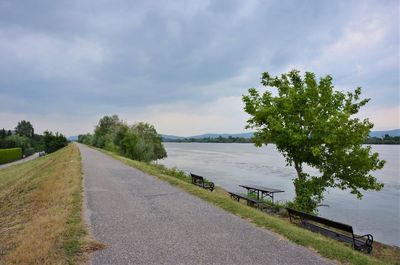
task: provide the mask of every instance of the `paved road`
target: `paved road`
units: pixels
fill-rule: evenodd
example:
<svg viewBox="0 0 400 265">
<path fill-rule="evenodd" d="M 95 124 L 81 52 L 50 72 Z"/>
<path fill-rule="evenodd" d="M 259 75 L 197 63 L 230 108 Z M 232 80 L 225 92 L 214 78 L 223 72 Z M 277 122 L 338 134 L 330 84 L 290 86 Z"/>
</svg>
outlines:
<svg viewBox="0 0 400 265">
<path fill-rule="evenodd" d="M 39 157 L 38 153 L 34 153 L 34 154 L 23 159 L 22 159 L 12 162 L 5 164 L 0 165 L 0 169 L 1 169 L 14 165 L 26 162 L 34 159 L 38 157 Z"/>
<path fill-rule="evenodd" d="M 329 262 L 311 251 L 287 241 L 266 230 L 258 228 L 246 221 L 222 210 L 153 177 L 145 174 L 118 161 L 102 153 L 78 144 L 82 156 L 85 184 L 87 216 L 89 220 L 94 237 L 108 246 L 105 250 L 95 252 L 91 262 L 96 265 L 103 264 L 231 264 L 328 264 Z"/>
</svg>

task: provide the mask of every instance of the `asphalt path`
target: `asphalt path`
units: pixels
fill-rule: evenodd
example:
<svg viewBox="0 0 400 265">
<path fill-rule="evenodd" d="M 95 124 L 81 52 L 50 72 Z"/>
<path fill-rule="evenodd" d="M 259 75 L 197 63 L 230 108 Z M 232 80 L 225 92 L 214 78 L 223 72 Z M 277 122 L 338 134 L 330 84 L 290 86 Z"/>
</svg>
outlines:
<svg viewBox="0 0 400 265">
<path fill-rule="evenodd" d="M 126 165 L 100 152 L 82 145 L 78 144 L 81 153 L 83 165 L 85 193 L 86 215 L 93 236 L 108 247 L 94 253 L 91 260 L 91 264 L 111 264 L 116 265 L 125 264 L 259 264 L 333 264 L 311 250 L 296 245 L 267 230 L 259 228 L 244 220 L 164 182 Z"/>
</svg>

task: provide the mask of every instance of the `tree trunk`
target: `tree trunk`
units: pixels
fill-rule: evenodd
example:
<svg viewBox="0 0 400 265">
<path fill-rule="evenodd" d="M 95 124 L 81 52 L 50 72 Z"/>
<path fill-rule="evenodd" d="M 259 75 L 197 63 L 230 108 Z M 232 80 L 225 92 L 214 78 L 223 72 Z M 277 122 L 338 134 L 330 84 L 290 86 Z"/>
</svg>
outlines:
<svg viewBox="0 0 400 265">
<path fill-rule="evenodd" d="M 303 172 L 302 164 L 294 161 L 295 168 L 298 176 L 294 181 L 295 190 L 296 196 L 294 201 L 296 209 L 310 213 L 315 212 L 317 206 L 318 200 L 315 195 L 321 194 L 315 189 L 314 184 L 311 180 L 307 180 L 307 174 Z"/>
</svg>

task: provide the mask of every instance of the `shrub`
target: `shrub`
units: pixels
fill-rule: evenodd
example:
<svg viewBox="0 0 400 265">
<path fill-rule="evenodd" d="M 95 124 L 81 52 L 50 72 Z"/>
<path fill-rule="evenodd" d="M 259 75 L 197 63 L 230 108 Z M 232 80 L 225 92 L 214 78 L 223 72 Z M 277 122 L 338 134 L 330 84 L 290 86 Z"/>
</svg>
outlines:
<svg viewBox="0 0 400 265">
<path fill-rule="evenodd" d="M 130 126 L 119 119 L 117 115 L 101 117 L 93 135 L 90 134 L 78 135 L 78 142 L 104 149 L 114 152 L 131 159 L 148 162 L 164 158 L 167 154 L 161 140 L 161 136 L 157 132 L 153 125 L 141 122 Z"/>
<path fill-rule="evenodd" d="M 29 148 L 25 149 L 24 154 L 25 156 L 29 156 L 35 153 L 35 149 L 31 147 L 32 148 Z"/>
<path fill-rule="evenodd" d="M 21 159 L 22 157 L 22 149 L 20 148 L 12 148 L 10 149 L 0 149 L 0 164 L 2 164 L 10 162 Z"/>
<path fill-rule="evenodd" d="M 51 153 L 63 147 L 67 146 L 68 142 L 68 141 L 64 135 L 58 133 L 58 132 L 54 134 L 52 132 L 46 131 L 45 130 L 43 138 L 45 151 L 47 153 Z"/>
</svg>

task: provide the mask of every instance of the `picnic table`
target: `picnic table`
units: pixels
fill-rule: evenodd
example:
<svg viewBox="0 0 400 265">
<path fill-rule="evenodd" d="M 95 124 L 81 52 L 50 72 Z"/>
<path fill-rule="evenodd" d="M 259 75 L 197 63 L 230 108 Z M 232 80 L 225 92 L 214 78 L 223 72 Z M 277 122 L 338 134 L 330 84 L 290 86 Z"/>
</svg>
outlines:
<svg viewBox="0 0 400 265">
<path fill-rule="evenodd" d="M 277 193 L 284 192 L 284 191 L 276 189 L 266 187 L 255 185 L 239 185 L 239 186 L 244 188 L 247 189 L 248 194 L 252 193 L 256 193 L 257 195 L 257 199 L 260 200 L 267 196 L 271 198 L 273 203 L 274 201 L 274 194 Z"/>
</svg>

